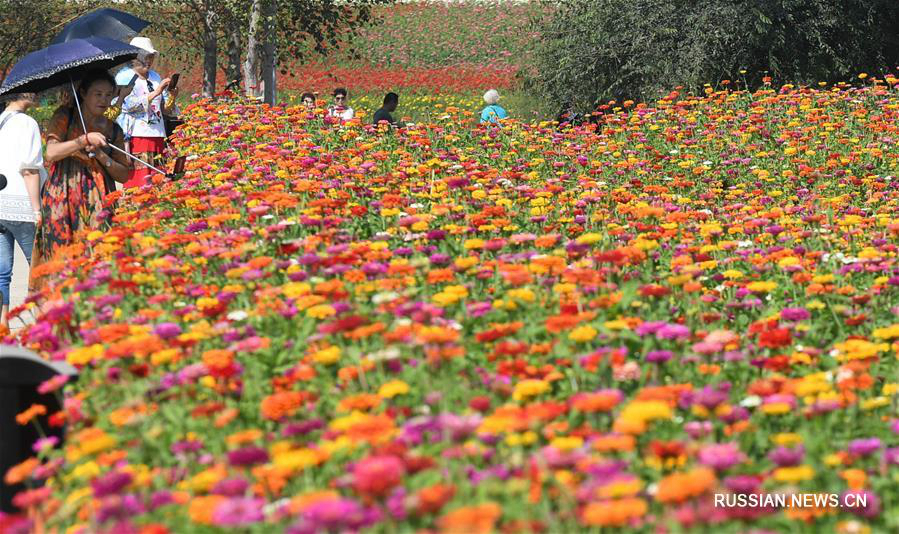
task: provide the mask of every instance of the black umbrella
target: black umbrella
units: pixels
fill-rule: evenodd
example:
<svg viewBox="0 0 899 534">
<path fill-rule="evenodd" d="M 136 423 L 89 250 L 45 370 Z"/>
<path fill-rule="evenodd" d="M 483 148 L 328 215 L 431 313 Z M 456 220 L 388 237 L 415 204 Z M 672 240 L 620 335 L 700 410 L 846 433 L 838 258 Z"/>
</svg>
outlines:
<svg viewBox="0 0 899 534">
<path fill-rule="evenodd" d="M 62 30 L 53 40 L 50 44 L 56 44 L 82 38 L 101 37 L 122 41 L 131 39 L 151 23 L 125 12 L 105 7 L 82 16 L 65 26 Z"/>
<path fill-rule="evenodd" d="M 79 78 L 81 73 L 90 68 L 98 68 L 109 69 L 136 57 L 143 50 L 123 42 L 101 37 L 93 37 L 86 39 L 77 39 L 47 47 L 28 54 L 14 65 L 0 87 L 0 96 L 7 93 L 38 92 L 58 86 Z"/>
</svg>

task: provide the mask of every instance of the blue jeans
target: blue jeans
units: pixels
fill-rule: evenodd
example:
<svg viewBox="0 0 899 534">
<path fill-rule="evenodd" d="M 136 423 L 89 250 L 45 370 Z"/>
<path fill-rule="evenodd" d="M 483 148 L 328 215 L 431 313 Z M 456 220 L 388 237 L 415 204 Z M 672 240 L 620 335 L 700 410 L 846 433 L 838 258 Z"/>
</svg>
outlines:
<svg viewBox="0 0 899 534">
<path fill-rule="evenodd" d="M 2 293 L 2 305 L 8 306 L 10 302 L 10 285 L 13 271 L 14 255 L 14 241 L 18 243 L 30 265 L 36 229 L 36 225 L 32 222 L 27 222 L 0 220 L 0 293 Z"/>
</svg>

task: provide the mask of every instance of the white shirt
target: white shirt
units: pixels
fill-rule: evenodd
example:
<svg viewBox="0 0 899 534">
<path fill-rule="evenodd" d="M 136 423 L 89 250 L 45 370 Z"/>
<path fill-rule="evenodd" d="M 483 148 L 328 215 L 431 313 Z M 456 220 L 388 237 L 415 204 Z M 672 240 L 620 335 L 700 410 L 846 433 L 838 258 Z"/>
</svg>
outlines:
<svg viewBox="0 0 899 534">
<path fill-rule="evenodd" d="M 117 86 L 127 86 L 131 79 L 136 74 L 132 67 L 124 67 L 115 76 L 115 81 Z M 148 74 L 148 78 L 154 85 L 162 82 L 161 76 L 154 70 L 150 70 Z M 118 97 L 116 97 L 110 102 L 113 106 L 117 105 Z"/>
<path fill-rule="evenodd" d="M 328 115 L 331 117 L 337 117 L 342 120 L 346 121 L 350 120 L 354 118 L 354 109 L 348 106 L 344 107 L 332 106 L 328 108 Z"/>
<path fill-rule="evenodd" d="M 0 173 L 7 177 L 7 187 L 0 192 L 0 219 L 11 221 L 34 222 L 33 212 L 40 209 L 39 206 L 32 206 L 21 172 L 27 170 L 43 172 L 42 144 L 38 123 L 25 113 L 4 111 L 0 116 L 0 122 L 6 121 L 0 130 Z"/>
<path fill-rule="evenodd" d="M 151 91 L 148 89 L 147 80 L 156 89 L 162 80 L 159 74 L 151 69 L 146 80 L 138 78 L 130 95 L 126 96 L 122 105 L 122 110 L 116 121 L 124 132 L 126 137 L 166 137 L 165 127 L 162 115 L 162 107 L 164 102 L 168 101 L 168 92 L 164 91 L 162 96 L 158 97 L 148 106 L 147 97 Z M 116 76 L 117 85 L 127 85 L 135 73 L 130 67 L 119 72 Z"/>
</svg>

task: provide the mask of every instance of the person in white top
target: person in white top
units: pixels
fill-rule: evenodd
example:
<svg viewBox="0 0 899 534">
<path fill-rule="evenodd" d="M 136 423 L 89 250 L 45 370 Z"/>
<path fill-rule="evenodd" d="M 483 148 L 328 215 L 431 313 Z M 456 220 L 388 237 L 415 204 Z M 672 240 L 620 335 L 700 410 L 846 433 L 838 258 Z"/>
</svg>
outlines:
<svg viewBox="0 0 899 534">
<path fill-rule="evenodd" d="M 5 177 L 6 185 L 0 192 L 0 292 L 2 296 L 2 309 L 0 313 L 0 325 L 9 326 L 7 317 L 10 300 L 10 285 L 12 276 L 14 256 L 14 241 L 18 244 L 30 265 L 37 224 L 41 223 L 40 200 L 40 178 L 43 167 L 42 143 L 38 123 L 24 112 L 35 105 L 35 93 L 15 94 L 0 116 L 0 174 Z"/>
<path fill-rule="evenodd" d="M 116 121 L 124 132 L 131 153 L 157 166 L 164 150 L 166 133 L 163 112 L 169 112 L 174 106 L 177 90 L 167 91 L 168 86 L 172 81 L 168 78 L 162 79 L 151 67 L 157 54 L 149 38 L 139 37 L 132 40 L 131 44 L 143 50 L 132 63 L 131 68 L 120 71 L 116 76 L 116 85 L 127 86 L 131 80 L 135 80 L 132 88 L 122 90 L 120 94 L 122 99 L 121 112 Z M 145 184 L 152 171 L 139 163 L 135 163 L 132 173 L 124 187 L 139 187 Z"/>
<path fill-rule="evenodd" d="M 115 74 L 115 79 L 118 91 L 116 98 L 112 100 L 111 107 L 118 108 L 120 113 L 123 100 L 133 91 L 134 84 L 130 82 L 137 80 L 136 73 L 130 62 Z M 130 41 L 131 45 L 149 52 L 144 58 L 149 70 L 146 78 L 154 85 L 161 83 L 162 79 L 158 72 L 152 69 L 158 54 L 149 38 L 143 37 L 136 37 Z M 126 134 L 129 130 L 127 122 L 130 117 L 126 114 L 119 113 L 116 121 Z"/>
<path fill-rule="evenodd" d="M 328 116 L 337 118 L 344 121 L 350 120 L 354 118 L 354 109 L 348 105 L 348 96 L 346 88 L 337 88 L 332 93 L 335 103 L 328 108 Z"/>
</svg>

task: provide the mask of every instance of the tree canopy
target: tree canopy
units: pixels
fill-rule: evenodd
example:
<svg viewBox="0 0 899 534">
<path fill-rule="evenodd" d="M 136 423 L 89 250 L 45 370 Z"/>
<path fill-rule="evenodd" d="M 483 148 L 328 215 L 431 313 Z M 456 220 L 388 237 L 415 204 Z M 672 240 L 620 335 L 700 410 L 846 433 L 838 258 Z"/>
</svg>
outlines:
<svg viewBox="0 0 899 534">
<path fill-rule="evenodd" d="M 847 79 L 861 72 L 878 73 L 899 65 L 899 2 L 892 0 L 749 0 L 567 0 L 534 21 L 542 37 L 536 43 L 537 73 L 527 81 L 534 90 L 557 103 L 572 101 L 588 106 L 609 98 L 651 99 L 680 85 L 694 90 L 726 79 L 743 81 L 753 87 L 766 75 L 784 82 L 812 83 Z"/>
</svg>

